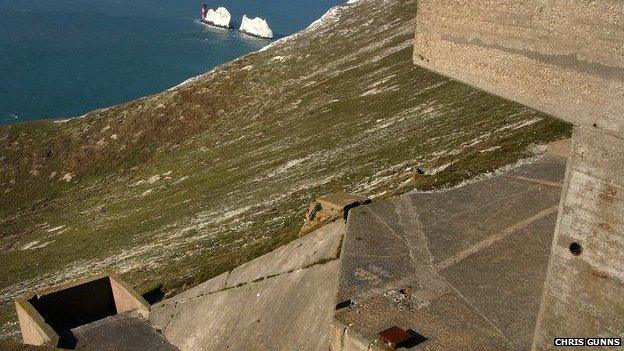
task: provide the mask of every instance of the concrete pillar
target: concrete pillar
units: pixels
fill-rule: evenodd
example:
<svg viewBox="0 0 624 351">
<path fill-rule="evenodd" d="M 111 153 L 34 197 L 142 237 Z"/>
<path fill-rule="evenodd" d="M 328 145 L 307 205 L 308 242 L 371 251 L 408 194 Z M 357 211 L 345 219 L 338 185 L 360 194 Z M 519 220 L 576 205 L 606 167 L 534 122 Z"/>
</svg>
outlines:
<svg viewBox="0 0 624 351">
<path fill-rule="evenodd" d="M 620 133 L 609 132 L 592 127 L 577 127 L 574 132 L 563 194 L 540 311 L 534 337 L 533 348 L 537 350 L 554 349 L 553 340 L 557 337 L 624 337 L 624 136 Z"/>
</svg>

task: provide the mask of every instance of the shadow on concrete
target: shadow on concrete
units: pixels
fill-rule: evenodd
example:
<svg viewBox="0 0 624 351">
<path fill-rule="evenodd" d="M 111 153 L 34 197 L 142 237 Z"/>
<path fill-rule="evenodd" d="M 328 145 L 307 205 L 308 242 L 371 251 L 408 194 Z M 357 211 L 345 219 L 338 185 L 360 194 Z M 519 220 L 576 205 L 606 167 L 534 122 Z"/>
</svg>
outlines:
<svg viewBox="0 0 624 351">
<path fill-rule="evenodd" d="M 68 331 L 63 331 L 59 336 L 59 341 L 57 347 L 61 349 L 73 350 L 75 349 L 78 342 L 77 338 L 71 330 L 66 330 Z"/>
<path fill-rule="evenodd" d="M 152 289 L 144 293 L 143 293 L 142 297 L 151 305 L 152 305 L 163 300 L 165 296 L 165 292 L 163 290 L 163 284 L 160 284 Z"/>
<path fill-rule="evenodd" d="M 399 346 L 401 347 L 408 348 L 408 349 L 415 346 L 420 344 L 428 340 L 426 337 L 411 329 L 408 329 L 407 332 L 412 337 L 400 345 Z"/>
</svg>

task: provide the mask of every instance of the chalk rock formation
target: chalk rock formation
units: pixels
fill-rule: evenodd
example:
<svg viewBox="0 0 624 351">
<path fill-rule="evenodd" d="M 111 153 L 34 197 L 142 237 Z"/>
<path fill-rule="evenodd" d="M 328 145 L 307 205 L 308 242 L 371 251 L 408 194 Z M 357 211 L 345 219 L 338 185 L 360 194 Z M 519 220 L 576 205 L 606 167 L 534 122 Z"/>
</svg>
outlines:
<svg viewBox="0 0 624 351">
<path fill-rule="evenodd" d="M 251 35 L 263 38 L 273 38 L 273 32 L 269 27 L 267 21 L 262 19 L 258 17 L 251 19 L 244 15 L 241 22 L 240 31 L 244 32 Z"/>
<path fill-rule="evenodd" d="M 212 9 L 208 10 L 204 19 L 204 23 L 205 22 L 212 25 L 226 28 L 230 28 L 231 15 L 227 9 L 223 7 L 219 7 L 216 11 Z"/>
</svg>

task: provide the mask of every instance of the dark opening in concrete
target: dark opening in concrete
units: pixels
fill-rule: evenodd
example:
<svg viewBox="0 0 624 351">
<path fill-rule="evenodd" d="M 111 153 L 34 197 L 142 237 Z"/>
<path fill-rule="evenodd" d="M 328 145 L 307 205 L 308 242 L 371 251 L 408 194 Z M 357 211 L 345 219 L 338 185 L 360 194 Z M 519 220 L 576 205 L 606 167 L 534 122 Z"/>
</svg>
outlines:
<svg viewBox="0 0 624 351">
<path fill-rule="evenodd" d="M 582 251 L 582 248 L 580 244 L 576 242 L 572 242 L 569 247 L 570 251 L 573 255 L 577 256 L 581 255 Z"/>
<path fill-rule="evenodd" d="M 104 277 L 65 289 L 53 292 L 43 295 L 37 295 L 28 300 L 37 311 L 59 336 L 59 347 L 71 347 L 75 345 L 75 341 L 71 332 L 72 328 L 114 315 L 118 312 L 117 311 L 110 282 L 108 277 Z"/>
<path fill-rule="evenodd" d="M 415 331 L 411 329 L 406 330 L 410 335 L 410 339 L 409 339 L 402 344 L 401 347 L 410 348 L 415 346 L 423 342 L 428 340 L 426 337 Z"/>
<path fill-rule="evenodd" d="M 77 328 L 124 312 L 135 311 L 145 318 L 149 312 L 149 304 L 113 272 L 79 280 L 30 294 L 24 299 L 16 299 L 16 306 L 23 338 L 26 344 L 51 346 L 72 349 L 76 346 L 77 341 L 73 331 Z"/>
<path fill-rule="evenodd" d="M 364 199 L 364 200 L 351 203 L 347 205 L 343 208 L 343 219 L 346 220 L 347 220 L 349 212 L 352 209 L 359 206 L 369 204 L 372 202 L 370 199 Z"/>
</svg>

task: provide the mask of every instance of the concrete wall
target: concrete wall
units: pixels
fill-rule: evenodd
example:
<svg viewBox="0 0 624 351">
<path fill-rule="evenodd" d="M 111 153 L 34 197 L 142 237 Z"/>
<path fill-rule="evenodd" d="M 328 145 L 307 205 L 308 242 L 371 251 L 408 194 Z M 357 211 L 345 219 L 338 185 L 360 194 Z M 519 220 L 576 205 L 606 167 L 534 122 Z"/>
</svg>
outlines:
<svg viewBox="0 0 624 351">
<path fill-rule="evenodd" d="M 135 310 L 144 317 L 148 316 L 150 305 L 117 275 L 112 273 L 102 274 L 45 289 L 29 295 L 27 299 L 16 299 L 15 305 L 19 320 L 24 343 L 34 345 L 41 345 L 56 346 L 59 342 L 59 335 L 64 335 L 70 329 L 120 313 Z"/>
<path fill-rule="evenodd" d="M 391 349 L 382 342 L 374 339 L 369 339 L 359 334 L 356 330 L 338 320 L 339 319 L 334 318 L 330 332 L 330 340 L 329 351 L 387 351 Z"/>
<path fill-rule="evenodd" d="M 56 346 L 59 340 L 59 337 L 49 325 L 47 325 L 43 319 L 26 300 L 19 299 L 15 301 L 15 305 L 24 344 L 46 346 Z"/>
<path fill-rule="evenodd" d="M 116 274 L 112 273 L 109 273 L 110 284 L 117 313 L 121 313 L 133 310 L 135 310 L 145 318 L 147 318 L 149 313 L 149 305 L 141 296 Z"/>
<path fill-rule="evenodd" d="M 624 337 L 624 219 L 624 139 L 619 135 L 602 132 L 591 127 L 579 127 L 574 131 L 571 158 L 568 164 L 563 200 L 560 205 L 560 215 L 552 248 L 549 269 L 533 345 L 534 349 L 553 349 L 553 337 Z M 570 247 L 573 243 L 579 244 L 582 251 L 578 256 L 571 252 Z"/>
<path fill-rule="evenodd" d="M 168 340 L 182 351 L 217 350 L 280 350 L 289 351 L 293 350 L 326 351 L 329 346 L 329 330 L 334 311 L 339 269 L 338 257 L 344 231 L 344 222 L 340 220 L 328 224 L 317 230 L 271 252 L 173 297 L 153 306 L 150 315 L 150 322 L 157 329 L 161 330 Z"/>
<path fill-rule="evenodd" d="M 624 337 L 624 226 L 620 215 L 624 212 L 623 180 L 624 176 L 624 19 L 624 2 L 609 0 L 586 1 L 582 0 L 420 0 L 417 12 L 414 63 L 496 94 L 546 112 L 577 125 L 572 140 L 572 157 L 569 162 L 543 297 L 533 344 L 534 349 L 551 349 L 554 337 Z M 582 250 L 578 256 L 569 249 L 572 243 L 579 244 Z"/>
<path fill-rule="evenodd" d="M 557 0 L 551 1 L 531 0 L 421 0 L 418 5 L 414 57 L 414 63 L 493 93 L 541 110 L 579 125 L 591 125 L 596 122 L 600 128 L 623 132 L 622 119 L 624 111 L 624 2 L 605 0 L 594 1 L 576 0 Z"/>
<path fill-rule="evenodd" d="M 115 302 L 111 290 L 109 281 L 106 276 L 98 276 L 92 279 L 78 280 L 74 282 L 38 292 L 35 296 L 28 301 L 34 308 L 52 328 L 60 335 L 65 331 L 77 326 L 84 324 L 116 314 Z"/>
</svg>

